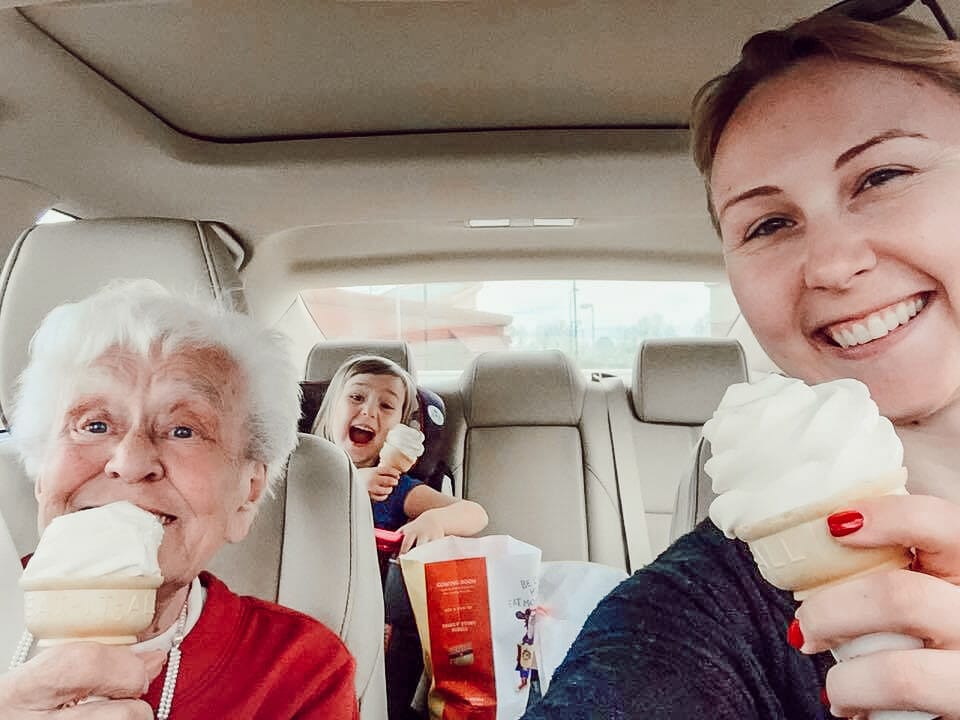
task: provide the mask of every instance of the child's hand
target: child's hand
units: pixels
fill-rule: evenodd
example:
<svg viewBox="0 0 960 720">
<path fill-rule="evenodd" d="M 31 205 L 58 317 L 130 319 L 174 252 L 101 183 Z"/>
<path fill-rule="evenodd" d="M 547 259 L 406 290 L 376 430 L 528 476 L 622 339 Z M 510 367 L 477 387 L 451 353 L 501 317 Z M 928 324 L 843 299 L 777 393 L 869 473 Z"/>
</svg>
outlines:
<svg viewBox="0 0 960 720">
<path fill-rule="evenodd" d="M 357 470 L 357 476 L 365 487 L 371 500 L 378 502 L 387 499 L 399 481 L 399 472 L 395 469 L 383 467 L 374 467 L 370 468 L 361 468 Z"/>
<path fill-rule="evenodd" d="M 414 547 L 444 537 L 445 531 L 438 514 L 435 510 L 427 510 L 414 519 L 398 529 L 404 535 L 399 554 L 405 553 Z"/>
</svg>

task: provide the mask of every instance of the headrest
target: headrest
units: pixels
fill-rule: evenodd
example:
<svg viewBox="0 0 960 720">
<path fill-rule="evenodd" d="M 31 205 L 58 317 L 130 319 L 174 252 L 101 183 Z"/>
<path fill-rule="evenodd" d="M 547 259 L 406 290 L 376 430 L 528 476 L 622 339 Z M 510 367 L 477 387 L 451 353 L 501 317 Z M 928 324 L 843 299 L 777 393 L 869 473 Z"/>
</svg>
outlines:
<svg viewBox="0 0 960 720">
<path fill-rule="evenodd" d="M 377 355 L 392 360 L 414 376 L 414 369 L 410 349 L 405 341 L 361 340 L 359 341 L 323 341 L 316 344 L 308 356 L 304 380 L 309 381 L 330 381 L 338 368 L 351 357 L 358 355 Z"/>
<path fill-rule="evenodd" d="M 558 351 L 490 351 L 477 356 L 463 374 L 461 383 L 464 405 L 464 412 L 468 427 L 531 425 L 576 425 L 580 421 L 584 401 L 585 383 L 581 373 L 567 356 Z"/>
<path fill-rule="evenodd" d="M 637 418 L 643 422 L 691 425 L 701 425 L 711 417 L 729 384 L 747 381 L 747 368 L 742 348 L 736 340 L 708 338 L 693 339 L 655 339 L 643 341 L 637 354 L 632 383 L 632 401 Z"/>
<path fill-rule="evenodd" d="M 175 291 L 211 296 L 233 309 L 246 310 L 237 268 L 238 258 L 224 243 L 222 231 L 211 224 L 169 219 L 108 219 L 41 225 L 28 229 L 15 243 L 0 274 L 0 393 L 0 422 L 6 423 L 3 410 L 10 407 L 16 380 L 26 363 L 28 344 L 43 317 L 52 309 L 63 302 L 80 300 L 113 279 L 151 278 Z"/>
</svg>

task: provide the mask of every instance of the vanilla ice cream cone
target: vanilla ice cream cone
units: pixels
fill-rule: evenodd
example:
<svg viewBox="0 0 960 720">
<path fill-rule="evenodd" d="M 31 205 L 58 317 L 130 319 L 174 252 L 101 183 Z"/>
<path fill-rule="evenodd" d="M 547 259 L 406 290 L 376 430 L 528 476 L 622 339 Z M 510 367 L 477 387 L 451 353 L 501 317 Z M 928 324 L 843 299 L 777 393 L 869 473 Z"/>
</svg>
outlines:
<svg viewBox="0 0 960 720">
<path fill-rule="evenodd" d="M 164 530 L 156 515 L 123 501 L 56 517 L 44 530 L 36 549 L 18 581 L 24 592 L 24 612 L 27 629 L 37 638 L 39 647 L 86 640 L 110 644 L 132 644 L 153 620 L 156 606 L 156 593 L 163 580 L 157 559 Z"/>
<path fill-rule="evenodd" d="M 904 547 L 856 548 L 844 546 L 830 535 L 826 518 L 836 511 L 855 506 L 857 500 L 889 494 L 904 494 L 907 472 L 903 467 L 895 471 L 866 479 L 827 498 L 736 529 L 736 536 L 748 544 L 762 577 L 776 587 L 793 592 L 796 599 L 802 600 L 823 587 L 871 572 L 906 567 L 911 563 L 911 554 Z"/>
<path fill-rule="evenodd" d="M 106 644 L 134 644 L 137 640 L 137 635 L 148 627 L 153 619 L 156 602 L 156 592 L 162 581 L 162 576 L 140 576 L 106 575 L 100 577 L 22 580 L 26 628 L 37 638 L 39 647 L 79 641 L 94 641 Z"/>
<path fill-rule="evenodd" d="M 713 455 L 705 466 L 717 495 L 708 514 L 726 536 L 747 542 L 764 580 L 802 600 L 827 586 L 870 573 L 909 566 L 912 556 L 904 547 L 856 548 L 843 545 L 830 534 L 827 518 L 838 510 L 855 509 L 860 500 L 890 494 L 906 494 L 907 471 L 903 466 L 903 447 L 890 420 L 881 415 L 865 384 L 853 379 L 840 379 L 811 386 L 792 378 L 772 374 L 754 384 L 742 383 L 730 386 L 713 417 L 704 426 L 703 435 L 710 441 Z M 882 650 L 903 650 L 923 647 L 922 639 L 891 632 L 878 632 L 851 639 L 832 650 L 838 662 Z M 871 720 L 930 720 L 935 716 L 923 711 L 873 710 L 865 715 Z"/>
<path fill-rule="evenodd" d="M 400 449 L 388 443 L 383 446 L 380 455 L 380 466 L 385 467 L 395 468 L 401 473 L 407 472 L 417 460 L 408 456 Z"/>
<path fill-rule="evenodd" d="M 382 467 L 395 468 L 401 473 L 407 472 L 424 452 L 424 435 L 419 429 L 403 424 L 398 424 L 389 431 L 380 453 L 379 465 Z"/>
</svg>

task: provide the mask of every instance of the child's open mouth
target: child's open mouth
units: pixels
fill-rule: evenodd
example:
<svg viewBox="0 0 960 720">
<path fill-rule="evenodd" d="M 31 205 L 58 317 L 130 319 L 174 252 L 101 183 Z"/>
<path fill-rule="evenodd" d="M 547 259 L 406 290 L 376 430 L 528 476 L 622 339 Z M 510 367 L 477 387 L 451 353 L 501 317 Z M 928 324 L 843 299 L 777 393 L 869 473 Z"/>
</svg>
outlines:
<svg viewBox="0 0 960 720">
<path fill-rule="evenodd" d="M 373 440 L 375 436 L 375 432 L 367 428 L 359 426 L 351 426 L 349 429 L 349 437 L 351 442 L 358 445 L 363 445 L 367 444 Z"/>
</svg>

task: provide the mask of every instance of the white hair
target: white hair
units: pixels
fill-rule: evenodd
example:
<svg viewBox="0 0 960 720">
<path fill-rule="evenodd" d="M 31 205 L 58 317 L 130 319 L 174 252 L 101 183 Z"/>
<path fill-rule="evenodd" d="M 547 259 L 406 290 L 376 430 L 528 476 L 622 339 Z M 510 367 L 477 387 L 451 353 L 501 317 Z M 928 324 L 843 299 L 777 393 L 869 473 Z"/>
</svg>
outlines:
<svg viewBox="0 0 960 720">
<path fill-rule="evenodd" d="M 79 302 L 63 304 L 53 309 L 44 319 L 30 342 L 30 360 L 20 379 L 11 419 L 11 432 L 28 475 L 36 481 L 51 440 L 56 435 L 72 391 L 72 377 L 116 346 L 147 356 L 158 346 L 162 355 L 193 349 L 218 349 L 224 351 L 238 367 L 245 381 L 248 416 L 245 425 L 249 433 L 247 456 L 265 464 L 270 488 L 281 477 L 287 458 L 297 444 L 297 423 L 300 412 L 299 374 L 290 356 L 288 338 L 279 332 L 259 327 L 252 317 L 225 309 L 212 301 L 175 295 L 153 280 L 116 280 Z"/>
</svg>

